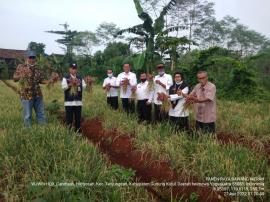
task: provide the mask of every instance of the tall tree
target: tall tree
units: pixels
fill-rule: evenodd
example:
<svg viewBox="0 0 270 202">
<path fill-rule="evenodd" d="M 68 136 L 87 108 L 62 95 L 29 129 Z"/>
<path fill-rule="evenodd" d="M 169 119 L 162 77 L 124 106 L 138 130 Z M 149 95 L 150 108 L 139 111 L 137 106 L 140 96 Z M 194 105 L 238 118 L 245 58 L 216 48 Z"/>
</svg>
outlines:
<svg viewBox="0 0 270 202">
<path fill-rule="evenodd" d="M 88 31 L 84 31 L 86 32 L 80 32 L 77 37 L 81 40 L 81 42 L 82 46 L 76 46 L 75 49 L 78 54 L 90 56 L 92 53 L 94 47 L 99 45 L 100 44 L 100 40 L 99 40 L 94 32 Z"/>
<path fill-rule="evenodd" d="M 31 50 L 35 51 L 37 55 L 44 55 L 45 53 L 45 49 L 46 45 L 42 43 L 32 42 L 31 41 L 28 45 L 27 49 L 30 50 Z"/>
<path fill-rule="evenodd" d="M 227 29 L 221 21 L 217 21 L 215 17 L 208 19 L 203 22 L 200 27 L 200 29 L 196 29 L 194 32 L 195 36 L 196 36 L 196 40 L 198 44 L 201 49 L 206 49 L 208 48 L 217 46 L 224 47 L 224 42 L 228 33 Z"/>
<path fill-rule="evenodd" d="M 70 31 L 69 26 L 66 22 L 65 24 L 59 24 L 65 29 L 61 31 L 45 31 L 48 33 L 57 34 L 62 36 L 62 38 L 56 40 L 56 42 L 62 45 L 61 48 L 65 51 L 67 59 L 70 60 L 73 58 L 73 52 L 75 47 L 80 47 L 84 46 L 84 44 L 81 37 L 81 32 L 75 31 L 76 30 L 71 30 Z"/>
<path fill-rule="evenodd" d="M 232 49 L 238 51 L 239 51 L 240 55 L 244 56 L 251 55 L 257 52 L 261 49 L 263 45 L 266 41 L 266 39 L 264 36 L 257 32 L 253 30 L 249 30 L 246 26 L 242 25 L 237 25 L 236 27 L 231 34 L 231 39 L 228 44 L 230 49 Z"/>
<path fill-rule="evenodd" d="M 96 35 L 98 40 L 104 45 L 106 45 L 110 43 L 115 42 L 115 37 L 120 30 L 120 28 L 118 28 L 116 24 L 112 23 L 111 23 L 104 22 L 100 24 L 96 30 Z"/>
<path fill-rule="evenodd" d="M 191 50 L 192 46 L 192 41 L 197 41 L 198 39 L 196 35 L 197 30 L 200 29 L 203 24 L 207 21 L 214 16 L 215 12 L 213 6 L 214 8 L 214 3 L 203 0 L 188 0 L 190 1 L 186 1 L 183 3 L 178 3 L 174 10 L 173 11 L 171 16 L 176 22 L 175 21 L 176 24 L 186 26 L 188 29 L 188 38 L 190 42 L 188 47 L 189 51 Z M 176 17 L 173 16 L 178 16 Z"/>
</svg>

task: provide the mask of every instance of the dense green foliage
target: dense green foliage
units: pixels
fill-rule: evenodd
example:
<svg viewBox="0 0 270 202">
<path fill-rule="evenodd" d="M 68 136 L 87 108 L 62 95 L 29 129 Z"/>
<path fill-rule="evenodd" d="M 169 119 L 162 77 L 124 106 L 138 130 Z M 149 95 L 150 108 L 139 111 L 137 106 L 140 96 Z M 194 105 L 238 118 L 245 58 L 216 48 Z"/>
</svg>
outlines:
<svg viewBox="0 0 270 202">
<path fill-rule="evenodd" d="M 269 39 L 257 32 L 243 25 L 235 18 L 228 16 L 219 21 L 215 17 L 214 4 L 207 1 L 197 0 L 189 1 L 183 0 L 179 1 L 169 0 L 162 1 L 158 0 L 134 0 L 134 5 L 142 24 L 136 25 L 130 28 L 121 29 L 113 23 L 100 23 L 95 32 L 87 31 L 78 31 L 70 29 L 67 23 L 60 25 L 65 29 L 48 31 L 52 34 L 56 34 L 61 37 L 56 40 L 64 50 L 64 55 L 44 55 L 44 43 L 30 42 L 27 48 L 39 51 L 38 64 L 46 71 L 48 76 L 54 71 L 62 75 L 67 72 L 69 62 L 74 61 L 78 63 L 79 71 L 83 76 L 88 75 L 95 77 L 95 82 L 101 82 L 106 76 L 106 69 L 113 69 L 115 75 L 121 72 L 123 63 L 130 63 L 134 72 L 138 74 L 142 71 L 154 72 L 156 65 L 162 62 L 166 64 L 166 71 L 172 74 L 178 70 L 183 72 L 187 81 L 191 88 L 197 83 L 196 74 L 200 69 L 208 71 L 210 80 L 217 85 L 219 98 L 238 100 L 251 100 L 256 101 L 269 100 L 270 82 L 270 58 Z M 5 77 L 4 63 L 0 62 L 1 76 Z M 96 51 L 92 53 L 93 47 L 97 47 Z"/>
</svg>

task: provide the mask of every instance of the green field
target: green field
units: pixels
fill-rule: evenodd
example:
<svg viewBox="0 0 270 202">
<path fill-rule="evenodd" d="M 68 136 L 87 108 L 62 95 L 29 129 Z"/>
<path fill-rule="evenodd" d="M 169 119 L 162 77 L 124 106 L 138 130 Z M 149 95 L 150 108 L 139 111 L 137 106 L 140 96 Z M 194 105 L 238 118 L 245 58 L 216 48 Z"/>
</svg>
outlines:
<svg viewBox="0 0 270 202">
<path fill-rule="evenodd" d="M 143 188 L 102 186 L 93 188 L 88 186 L 75 187 L 61 186 L 57 187 L 43 186 L 35 186 L 31 183 L 45 182 L 66 183 L 71 183 L 75 181 L 84 183 L 99 182 L 125 182 L 131 180 L 133 176 L 133 171 L 127 170 L 119 166 L 110 164 L 105 156 L 101 155 L 96 148 L 85 139 L 79 138 L 62 126 L 58 120 L 53 117 L 48 117 L 48 125 L 45 127 L 35 126 L 30 130 L 25 129 L 22 123 L 21 108 L 19 100 L 19 96 L 1 82 L 0 83 L 0 100 L 1 104 L 0 133 L 0 195 L 9 201 L 89 201 L 89 199 L 96 201 L 151 201 L 152 199 Z M 54 98 L 47 92 L 45 92 L 45 96 L 48 101 Z M 55 96 L 61 97 L 62 93 Z"/>
<path fill-rule="evenodd" d="M 48 116 L 48 125 L 44 127 L 35 125 L 30 131 L 23 127 L 21 115 L 21 108 L 18 96 L 9 88 L 1 82 L 0 87 L 1 114 L 0 123 L 0 169 L 0 182 L 1 192 L 7 201 L 26 201 L 40 199 L 47 201 L 90 201 L 139 201 L 149 201 L 154 200 L 144 188 L 124 187 L 66 187 L 32 186 L 30 182 L 126 182 L 134 180 L 134 171 L 125 169 L 116 165 L 111 165 L 106 156 L 102 155 L 95 147 L 86 140 L 67 131 L 54 116 Z M 115 112 L 106 106 L 105 95 L 100 86 L 96 85 L 92 95 L 85 93 L 84 98 L 83 116 L 89 118 L 100 117 L 103 121 L 103 127 L 107 130 L 116 129 L 122 134 L 135 134 L 135 145 L 138 150 L 151 151 L 156 159 L 170 162 L 171 167 L 178 173 L 187 177 L 195 176 L 199 181 L 205 181 L 206 177 L 265 177 L 265 197 L 259 198 L 258 201 L 265 201 L 269 191 L 270 179 L 270 171 L 266 156 L 263 152 L 259 153 L 249 148 L 236 144 L 229 144 L 223 145 L 218 142 L 215 137 L 206 136 L 189 136 L 184 133 L 174 133 L 170 126 L 165 123 L 153 126 L 137 123 L 136 115 L 129 117 L 120 110 Z M 217 128 L 218 132 L 228 133 L 236 137 L 243 136 L 247 139 L 251 139 L 258 147 L 270 141 L 270 104 L 242 103 L 218 100 L 218 119 Z M 58 85 L 51 89 L 43 88 L 46 105 L 56 99 L 61 103 L 63 102 L 63 93 Z M 239 201 L 253 201 L 248 197 L 242 197 Z M 193 117 L 190 122 L 194 122 Z"/>
</svg>

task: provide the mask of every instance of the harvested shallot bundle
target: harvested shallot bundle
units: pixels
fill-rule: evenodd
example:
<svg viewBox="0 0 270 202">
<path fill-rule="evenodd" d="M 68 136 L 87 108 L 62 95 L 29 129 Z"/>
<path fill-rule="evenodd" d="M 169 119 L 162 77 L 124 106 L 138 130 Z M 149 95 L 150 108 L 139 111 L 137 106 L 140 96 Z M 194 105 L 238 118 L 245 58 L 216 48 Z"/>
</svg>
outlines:
<svg viewBox="0 0 270 202">
<path fill-rule="evenodd" d="M 22 90 L 28 88 L 29 84 L 26 78 L 21 78 L 19 81 L 19 89 Z"/>
<path fill-rule="evenodd" d="M 59 79 L 60 78 L 58 73 L 54 72 L 51 74 L 51 77 L 48 84 L 47 83 L 47 88 L 50 89 L 53 87 L 54 87 L 55 83 L 57 83 Z"/>
<path fill-rule="evenodd" d="M 89 75 L 84 78 L 84 79 L 86 83 L 86 91 L 90 93 L 92 93 L 93 89 L 93 85 L 94 79 L 90 76 Z"/>
<path fill-rule="evenodd" d="M 124 94 L 126 94 L 128 85 L 129 85 L 129 81 L 128 78 L 124 78 L 126 79 L 122 80 L 122 90 Z"/>
<path fill-rule="evenodd" d="M 29 87 L 28 78 L 30 76 L 30 72 L 29 68 L 21 68 L 20 72 L 19 72 L 21 76 L 21 77 L 19 81 L 19 89 L 22 90 Z"/>
<path fill-rule="evenodd" d="M 168 98 L 167 94 L 163 93 L 158 93 L 158 97 L 157 99 L 162 102 L 161 108 L 160 109 L 161 113 L 168 113 L 168 112 L 170 109 L 171 104 Z"/>
<path fill-rule="evenodd" d="M 154 78 L 152 74 L 147 74 L 147 79 L 148 83 L 147 87 L 149 93 L 150 92 L 154 90 Z"/>
<path fill-rule="evenodd" d="M 78 92 L 78 87 L 80 83 L 80 81 L 76 78 L 72 78 L 70 81 L 71 86 L 70 87 L 70 91 L 69 92 L 71 96 L 77 96 Z"/>
<path fill-rule="evenodd" d="M 131 99 L 134 100 L 136 99 L 136 93 L 137 87 L 135 86 L 134 85 L 131 89 L 132 94 L 131 95 Z"/>
</svg>

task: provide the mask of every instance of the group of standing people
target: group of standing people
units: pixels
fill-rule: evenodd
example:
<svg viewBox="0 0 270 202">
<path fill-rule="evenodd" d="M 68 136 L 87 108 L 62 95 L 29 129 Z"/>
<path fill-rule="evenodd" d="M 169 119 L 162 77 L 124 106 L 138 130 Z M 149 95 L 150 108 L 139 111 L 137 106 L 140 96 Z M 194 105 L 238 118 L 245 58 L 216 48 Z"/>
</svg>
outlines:
<svg viewBox="0 0 270 202">
<path fill-rule="evenodd" d="M 189 112 L 187 106 L 190 103 L 194 105 L 196 122 L 196 129 L 204 132 L 213 133 L 215 132 L 216 113 L 216 86 L 208 80 L 208 75 L 206 71 L 201 71 L 197 73 L 198 83 L 191 92 L 181 72 L 174 72 L 173 77 L 165 72 L 165 67 L 163 64 L 159 64 L 156 68 L 158 74 L 151 80 L 152 76 L 144 72 L 140 73 L 140 82 L 137 83 L 136 73 L 131 72 L 131 64 L 124 64 L 122 73 L 115 77 L 112 69 L 107 69 L 107 77 L 103 83 L 103 89 L 105 89 L 107 93 L 107 103 L 114 109 L 119 109 L 118 98 L 118 93 L 119 91 L 123 110 L 128 113 L 135 113 L 135 108 L 138 115 L 139 121 L 145 121 L 149 123 L 153 122 L 157 123 L 168 120 L 177 130 L 182 130 L 189 131 Z M 168 112 L 163 110 L 164 102 L 170 102 L 170 108 Z M 154 106 L 154 118 L 152 121 L 152 106 Z"/>
<path fill-rule="evenodd" d="M 32 123 L 32 112 L 34 108 L 38 124 L 42 125 L 46 125 L 46 119 L 44 109 L 43 95 L 41 89 L 40 84 L 49 84 L 52 80 L 45 80 L 43 72 L 37 67 L 36 57 L 36 53 L 33 51 L 28 51 L 25 64 L 18 65 L 12 79 L 16 82 L 19 82 L 20 90 L 19 88 L 20 99 L 23 109 L 23 113 L 24 125 L 29 128 L 31 127 Z M 86 88 L 86 84 L 84 80 L 77 72 L 77 63 L 70 63 L 69 68 L 69 72 L 63 76 L 61 86 L 64 92 L 64 102 L 66 118 L 66 123 L 70 129 L 74 125 L 76 132 L 81 132 L 81 122 L 82 100 L 83 89 Z"/>
<path fill-rule="evenodd" d="M 215 132 L 216 112 L 216 86 L 208 80 L 207 72 L 203 71 L 198 72 L 197 77 L 199 83 L 195 86 L 191 93 L 189 93 L 189 88 L 181 72 L 174 72 L 173 77 L 165 72 L 165 68 L 163 64 L 157 65 L 157 75 L 154 77 L 144 72 L 140 73 L 140 81 L 138 84 L 136 74 L 132 72 L 130 64 L 124 64 L 122 73 L 115 77 L 111 68 L 107 70 L 107 77 L 102 84 L 107 93 L 107 103 L 116 111 L 119 107 L 118 101 L 119 95 L 119 91 L 123 110 L 129 114 L 137 112 L 139 121 L 145 121 L 149 123 L 155 122 L 156 123 L 169 120 L 177 130 L 189 131 L 189 112 L 187 107 L 187 103 L 192 103 L 195 107 L 196 129 L 211 133 Z M 26 127 L 31 127 L 32 111 L 34 109 L 39 124 L 45 124 L 46 122 L 42 92 L 39 84 L 48 84 L 50 81 L 44 79 L 42 72 L 36 66 L 36 53 L 29 51 L 26 63 L 18 66 L 13 77 L 14 81 L 23 81 L 28 84 L 20 89 L 20 97 L 23 108 L 23 112 L 24 122 Z M 61 85 L 64 92 L 64 103 L 66 115 L 66 123 L 70 129 L 74 125 L 76 131 L 81 132 L 81 118 L 83 89 L 87 88 L 84 80 L 77 72 L 77 64 L 72 62 L 69 66 L 69 72 L 63 77 Z M 170 108 L 168 112 L 163 110 L 163 106 L 165 102 L 170 103 Z M 152 121 L 152 107 L 154 107 L 154 118 Z"/>
</svg>

